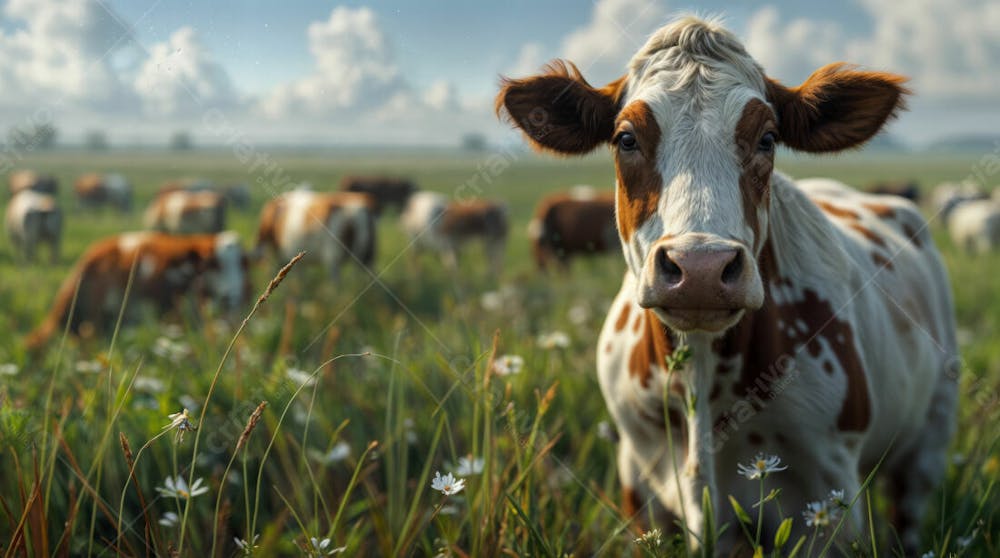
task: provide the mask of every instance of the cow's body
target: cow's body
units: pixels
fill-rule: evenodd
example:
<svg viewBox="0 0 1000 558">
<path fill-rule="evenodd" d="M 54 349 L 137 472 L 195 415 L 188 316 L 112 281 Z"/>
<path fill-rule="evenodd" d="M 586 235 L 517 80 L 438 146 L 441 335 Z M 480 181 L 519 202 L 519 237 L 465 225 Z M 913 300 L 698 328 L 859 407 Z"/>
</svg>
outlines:
<svg viewBox="0 0 1000 558">
<path fill-rule="evenodd" d="M 124 176 L 115 173 L 104 175 L 96 173 L 81 175 L 74 183 L 74 190 L 78 201 L 82 207 L 95 208 L 107 205 L 114 207 L 121 211 L 126 212 L 130 210 L 132 206 L 133 193 L 131 185 Z"/>
<path fill-rule="evenodd" d="M 954 205 L 950 208 L 947 220 L 948 231 L 954 243 L 969 253 L 986 253 L 1000 249 L 1000 199 L 977 199 L 963 201 Z"/>
<path fill-rule="evenodd" d="M 69 332 L 77 336 L 111 332 L 115 325 L 132 274 L 125 317 L 128 323 L 148 310 L 159 316 L 175 308 L 182 297 L 193 294 L 213 299 L 228 311 L 247 300 L 249 293 L 246 256 L 236 234 L 232 232 L 209 235 L 178 236 L 151 232 L 132 232 L 94 242 L 80 258 L 58 291 L 52 308 L 41 325 L 28 337 L 27 346 L 34 350 L 41 348 L 55 335 L 60 334 L 69 320 Z"/>
<path fill-rule="evenodd" d="M 459 253 L 463 245 L 472 240 L 481 240 L 484 244 L 487 260 L 494 274 L 501 271 L 508 227 L 507 209 L 503 204 L 485 200 L 471 200 L 451 202 L 442 194 L 426 191 L 412 194 L 400 218 L 402 227 L 418 248 L 440 252 L 446 266 L 457 270 Z"/>
<path fill-rule="evenodd" d="M 53 175 L 43 175 L 31 170 L 21 170 L 13 172 L 9 175 L 9 190 L 12 195 L 22 191 L 27 190 L 53 195 L 58 194 L 58 181 Z"/>
<path fill-rule="evenodd" d="M 618 250 L 620 246 L 615 225 L 614 207 L 615 201 L 613 193 L 598 193 L 591 189 L 577 188 L 569 192 L 552 194 L 542 199 L 539 203 L 529 229 L 535 260 L 539 268 L 545 270 L 553 259 L 565 268 L 573 256 L 604 253 Z"/>
<path fill-rule="evenodd" d="M 968 182 L 945 182 L 934 188 L 931 199 L 932 209 L 935 218 L 939 219 L 947 228 L 952 211 L 959 205 L 969 201 L 983 200 L 989 197 L 975 184 Z"/>
<path fill-rule="evenodd" d="M 166 181 L 160 188 L 158 194 L 177 191 L 200 192 L 214 192 L 222 196 L 230 207 L 242 210 L 246 209 L 251 205 L 250 192 L 246 184 L 238 183 L 222 186 L 218 186 L 211 181 L 204 179 L 187 178 L 183 179 Z"/>
<path fill-rule="evenodd" d="M 211 191 L 190 192 L 185 190 L 174 190 L 161 193 L 151 202 L 144 216 L 145 227 L 153 230 L 175 234 L 212 234 L 220 232 L 225 228 L 225 220 L 226 206 L 224 198 L 219 194 Z"/>
<path fill-rule="evenodd" d="M 844 490 L 848 503 L 860 496 L 861 481 L 885 455 L 880 471 L 889 478 L 896 526 L 906 556 L 919 549 L 919 523 L 933 489 L 944 473 L 957 400 L 957 352 L 952 302 L 946 273 L 916 208 L 899 197 L 864 195 L 830 179 L 795 182 L 772 170 L 777 142 L 805 152 L 834 152 L 863 144 L 903 105 L 903 77 L 835 64 L 819 69 L 800 86 L 791 89 L 767 77 L 735 37 L 716 23 L 686 17 L 657 31 L 632 59 L 625 76 L 601 88 L 591 87 L 573 66 L 556 61 L 541 75 L 505 82 L 496 103 L 539 149 L 578 155 L 609 142 L 617 171 L 616 222 L 628 270 L 597 347 L 601 390 L 621 433 L 618 461 L 627 511 L 651 517 L 664 529 L 683 519 L 695 547 L 704 525 L 703 494 L 708 494 L 719 524 L 730 523 L 717 548 L 722 554 L 739 551 L 742 534 L 725 496 L 732 494 L 754 516 L 763 508 L 763 545 L 768 548 L 780 521 L 774 503 L 757 506 L 759 483 L 740 477 L 736 467 L 760 453 L 777 455 L 788 468 L 766 477 L 767 489 L 779 489 L 784 516 L 798 515 L 809 504 L 828 507 L 830 490 Z M 864 537 L 862 503 L 857 503 L 838 535 L 840 545 Z M 812 533 L 800 518 L 795 518 L 790 541 Z M 674 349 L 684 344 L 691 356 L 680 364 Z"/>
<path fill-rule="evenodd" d="M 307 252 L 307 257 L 323 264 L 335 278 L 345 261 L 354 260 L 363 266 L 370 266 L 374 261 L 376 241 L 376 233 L 373 203 L 369 195 L 349 192 L 321 193 L 303 190 L 294 190 L 269 201 L 261 211 L 256 252 L 259 257 L 265 248 L 270 247 L 283 259 L 289 259 L 301 251 Z"/>
<path fill-rule="evenodd" d="M 865 188 L 865 191 L 872 194 L 889 195 L 893 195 L 903 197 L 919 205 L 921 196 L 919 186 L 915 181 L 883 181 L 870 184 Z"/>
<path fill-rule="evenodd" d="M 30 190 L 22 190 L 12 197 L 5 214 L 5 224 L 12 247 L 29 261 L 33 261 L 39 244 L 45 244 L 49 247 L 51 262 L 56 263 L 59 258 L 62 228 L 62 213 L 53 196 Z"/>
<path fill-rule="evenodd" d="M 418 190 L 414 183 L 407 179 L 379 176 L 345 176 L 340 183 L 340 190 L 348 192 L 364 193 L 372 196 L 375 203 L 375 211 L 378 215 L 384 210 L 390 208 L 401 210 L 406 204 L 409 197 Z"/>
</svg>

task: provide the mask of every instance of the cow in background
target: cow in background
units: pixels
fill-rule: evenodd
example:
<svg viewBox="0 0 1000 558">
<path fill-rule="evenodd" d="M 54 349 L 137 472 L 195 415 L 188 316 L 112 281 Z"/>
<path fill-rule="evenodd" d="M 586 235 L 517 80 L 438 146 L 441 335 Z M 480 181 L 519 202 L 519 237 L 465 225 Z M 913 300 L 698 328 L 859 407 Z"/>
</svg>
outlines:
<svg viewBox="0 0 1000 558">
<path fill-rule="evenodd" d="M 40 174 L 32 170 L 20 170 L 12 172 L 9 176 L 9 190 L 12 195 L 24 190 L 30 190 L 41 193 L 53 195 L 57 195 L 58 191 L 58 180 L 52 175 L 44 174 Z"/>
<path fill-rule="evenodd" d="M 226 217 L 226 203 L 222 195 L 212 191 L 191 192 L 184 190 L 172 190 L 160 194 L 149 204 L 144 217 L 145 226 L 152 230 L 176 234 L 207 234 L 218 233 L 225 229 Z"/>
<path fill-rule="evenodd" d="M 411 180 L 384 176 L 345 176 L 340 183 L 339 189 L 343 191 L 369 194 L 374 199 L 376 215 L 380 215 L 382 211 L 391 208 L 398 210 L 402 209 L 411 195 L 417 191 L 417 187 Z"/>
<path fill-rule="evenodd" d="M 226 201 L 228 206 L 240 210 L 245 210 L 249 208 L 251 203 L 250 191 L 246 184 L 236 183 L 220 186 L 207 179 L 187 178 L 183 179 L 166 181 L 157 192 L 160 194 L 177 191 L 200 192 L 214 192 L 220 194 Z"/>
<path fill-rule="evenodd" d="M 305 251 L 307 260 L 318 262 L 325 266 L 335 280 L 344 262 L 352 260 L 367 269 L 374 261 L 376 246 L 376 235 L 374 201 L 366 194 L 347 192 L 323 193 L 306 190 L 291 190 L 267 202 L 261 211 L 254 257 L 261 258 L 267 249 L 273 250 L 283 261 L 289 259 L 301 251 Z"/>
<path fill-rule="evenodd" d="M 933 189 L 931 200 L 932 210 L 937 218 L 948 228 L 952 212 L 960 205 L 966 202 L 987 199 L 988 195 L 977 185 L 971 182 L 944 182 Z"/>
<path fill-rule="evenodd" d="M 872 194 L 887 195 L 894 195 L 908 199 L 918 205 L 921 198 L 919 185 L 916 181 L 910 180 L 908 181 L 883 181 L 870 184 L 865 188 L 865 191 Z"/>
<path fill-rule="evenodd" d="M 130 294 L 124 318 L 130 323 L 150 309 L 159 316 L 176 309 L 183 298 L 192 296 L 213 301 L 226 311 L 233 311 L 248 300 L 250 292 L 245 253 L 236 234 L 228 231 L 219 234 L 180 236 L 149 232 L 127 233 L 96 241 L 84 252 L 58 290 L 52 307 L 42 323 L 27 339 L 29 349 L 38 350 L 68 325 L 70 334 L 87 337 L 95 333 L 111 333 L 122 307 L 127 287 Z"/>
<path fill-rule="evenodd" d="M 133 199 L 133 187 L 123 175 L 115 173 L 105 174 L 91 173 L 80 176 L 74 183 L 74 192 L 81 207 L 88 208 L 95 208 L 107 205 L 115 208 L 122 212 L 131 211 Z"/>
<path fill-rule="evenodd" d="M 42 243 L 48 245 L 51 263 L 57 263 L 59 259 L 63 217 L 54 196 L 27 189 L 19 191 L 8 204 L 5 215 L 5 225 L 12 247 L 28 261 L 34 261 L 37 248 Z"/>
<path fill-rule="evenodd" d="M 421 191 L 411 196 L 400 218 L 401 226 L 417 248 L 440 252 L 445 265 L 451 270 L 457 270 L 460 249 L 469 241 L 478 239 L 483 242 L 488 263 L 495 276 L 502 271 L 503 257 L 509 225 L 506 206 L 502 203 L 479 199 L 449 202 L 447 197 L 440 193 Z"/>
<path fill-rule="evenodd" d="M 570 191 L 552 194 L 542 199 L 537 206 L 534 217 L 530 223 L 528 232 L 532 243 L 534 258 L 539 269 L 545 270 L 553 259 L 562 269 L 568 269 L 571 258 L 577 255 L 589 255 L 616 251 L 620 249 L 620 243 L 615 225 L 615 202 L 613 192 L 597 192 L 589 187 L 577 186 Z"/>
</svg>

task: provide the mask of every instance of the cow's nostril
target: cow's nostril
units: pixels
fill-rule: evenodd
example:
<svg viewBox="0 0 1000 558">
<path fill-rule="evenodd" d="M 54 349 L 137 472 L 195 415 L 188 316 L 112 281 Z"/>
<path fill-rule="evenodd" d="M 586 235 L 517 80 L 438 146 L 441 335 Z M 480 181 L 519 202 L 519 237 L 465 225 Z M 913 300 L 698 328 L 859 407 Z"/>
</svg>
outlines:
<svg viewBox="0 0 1000 558">
<path fill-rule="evenodd" d="M 743 269 L 743 259 L 741 251 L 736 251 L 733 258 L 725 267 L 722 273 L 721 280 L 723 284 L 730 284 L 736 282 L 739 278 Z"/>
<path fill-rule="evenodd" d="M 657 266 L 666 282 L 672 286 L 681 282 L 683 275 L 681 268 L 672 260 L 669 257 L 666 250 L 661 249 L 657 253 Z"/>
</svg>

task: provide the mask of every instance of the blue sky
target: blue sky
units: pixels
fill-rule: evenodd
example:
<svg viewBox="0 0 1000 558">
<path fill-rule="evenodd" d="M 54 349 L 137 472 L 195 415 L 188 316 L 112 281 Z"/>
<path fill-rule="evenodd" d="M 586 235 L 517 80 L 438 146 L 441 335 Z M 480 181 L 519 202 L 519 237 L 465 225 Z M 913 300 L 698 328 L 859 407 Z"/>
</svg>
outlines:
<svg viewBox="0 0 1000 558">
<path fill-rule="evenodd" d="M 846 60 L 910 75 L 918 96 L 890 132 L 908 142 L 920 145 L 943 135 L 997 132 L 1000 121 L 1000 3 L 988 0 L 856 0 L 842 3 L 804 1 L 679 3 L 649 0 L 462 2 L 452 0 L 347 2 L 267 1 L 7 0 L 0 13 L 0 116 L 13 125 L 38 112 L 51 113 L 66 138 L 82 137 L 87 129 L 105 129 L 113 140 L 162 141 L 173 129 L 189 129 L 209 143 L 220 139 L 219 131 L 203 129 L 206 110 L 221 110 L 230 129 L 254 141 L 298 143 L 451 143 L 463 133 L 477 131 L 503 142 L 510 134 L 494 120 L 490 106 L 499 73 L 526 74 L 553 57 L 573 58 L 594 83 L 615 78 L 646 35 L 680 12 L 721 15 L 773 77 L 794 84 L 828 61 Z"/>
</svg>

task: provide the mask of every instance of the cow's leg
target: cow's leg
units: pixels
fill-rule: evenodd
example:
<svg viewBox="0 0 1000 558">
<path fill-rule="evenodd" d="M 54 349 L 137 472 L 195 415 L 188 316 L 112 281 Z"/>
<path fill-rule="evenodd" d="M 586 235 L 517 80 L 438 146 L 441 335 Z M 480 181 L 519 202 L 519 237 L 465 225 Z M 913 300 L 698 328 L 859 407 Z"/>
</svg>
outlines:
<svg viewBox="0 0 1000 558">
<path fill-rule="evenodd" d="M 925 513 L 929 499 L 945 474 L 947 463 L 947 451 L 955 429 L 957 397 L 957 370 L 951 370 L 941 374 L 920 435 L 908 451 L 894 458 L 888 475 L 892 500 L 892 521 L 901 542 L 906 556 L 920 556 L 920 522 Z"/>
<path fill-rule="evenodd" d="M 641 464 L 637 460 L 631 443 L 624 435 L 619 443 L 618 452 L 618 470 L 622 488 L 622 504 L 621 509 L 624 521 L 631 521 L 634 532 L 641 533 L 658 527 L 665 533 L 676 533 L 676 516 L 666 509 L 657 497 L 652 489 Z"/>
</svg>

